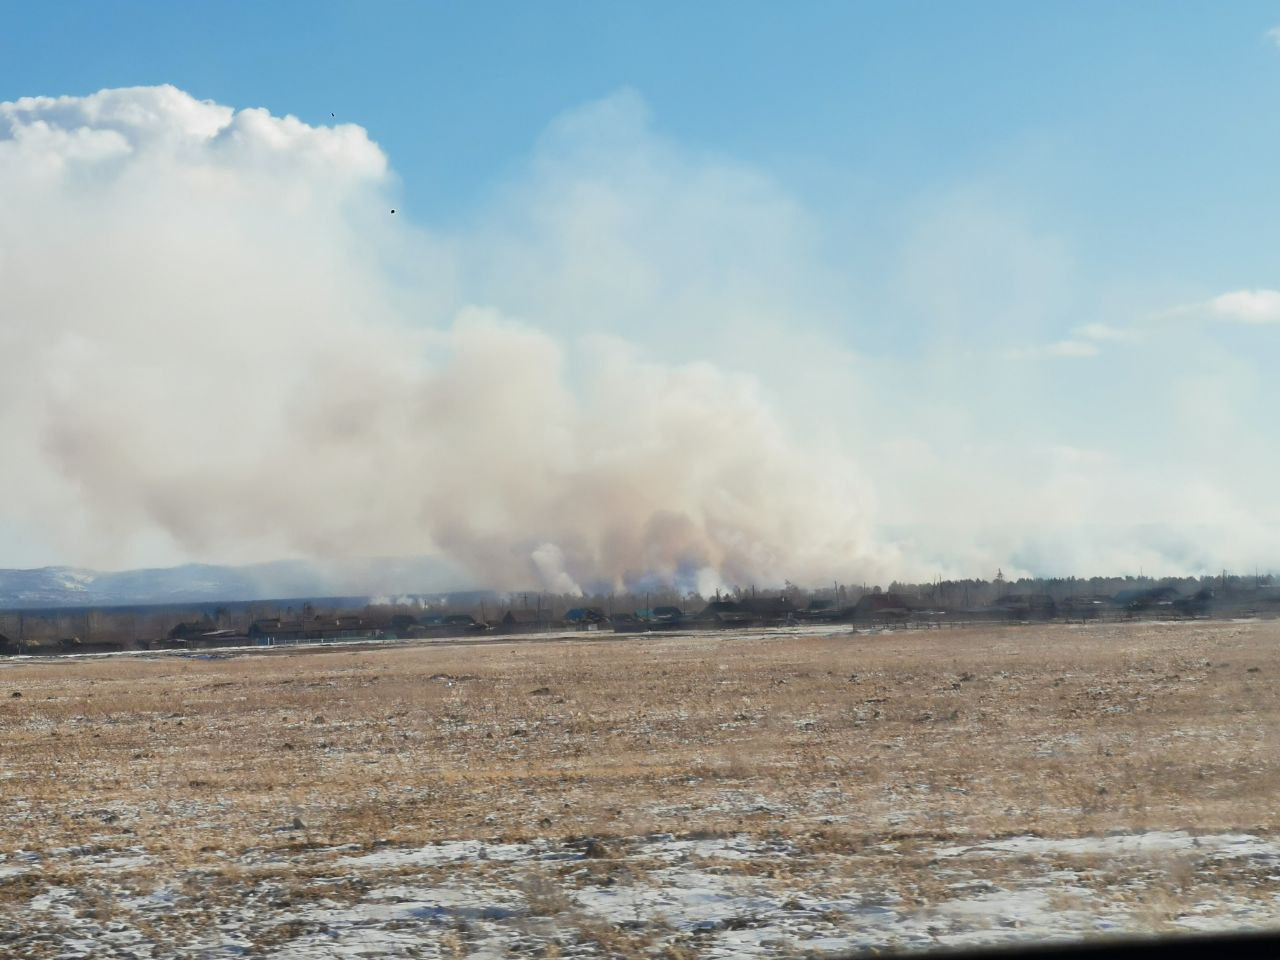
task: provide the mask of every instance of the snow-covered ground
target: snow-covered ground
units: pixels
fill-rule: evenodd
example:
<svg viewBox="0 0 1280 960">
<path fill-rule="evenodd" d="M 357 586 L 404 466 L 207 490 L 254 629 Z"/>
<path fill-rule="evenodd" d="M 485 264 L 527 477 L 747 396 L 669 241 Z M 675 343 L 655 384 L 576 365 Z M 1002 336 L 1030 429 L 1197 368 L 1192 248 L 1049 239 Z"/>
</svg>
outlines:
<svg viewBox="0 0 1280 960">
<path fill-rule="evenodd" d="M 784 838 L 655 835 L 604 841 L 495 843 L 467 840 L 418 847 L 304 849 L 291 859 L 244 857 L 236 864 L 198 863 L 183 871 L 156 864 L 142 851 L 84 847 L 11 857 L 0 865 L 0 954 L 18 956 L 155 958 L 259 956 L 303 960 L 340 957 L 675 956 L 819 956 L 888 946 L 921 949 L 1027 939 L 1068 939 L 1117 933 L 1257 927 L 1280 923 L 1280 842 L 1244 833 L 1195 836 L 1178 831 L 1064 839 L 1021 836 L 968 845 L 883 843 L 855 852 L 803 848 Z M 922 899 L 906 897 L 894 861 L 925 862 L 936 890 Z M 1173 888 L 1198 891 L 1177 904 L 1167 898 Z"/>
</svg>

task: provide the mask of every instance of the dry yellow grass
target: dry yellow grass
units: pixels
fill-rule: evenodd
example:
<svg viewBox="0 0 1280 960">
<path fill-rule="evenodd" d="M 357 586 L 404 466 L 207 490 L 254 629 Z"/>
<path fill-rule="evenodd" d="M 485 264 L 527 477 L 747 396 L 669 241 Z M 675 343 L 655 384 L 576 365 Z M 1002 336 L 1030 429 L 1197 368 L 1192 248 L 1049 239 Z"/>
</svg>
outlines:
<svg viewBox="0 0 1280 960">
<path fill-rule="evenodd" d="M 219 659 L 121 658 L 10 664 L 0 669 L 0 853 L 68 846 L 115 834 L 176 864 L 273 845 L 411 843 L 448 838 L 640 834 L 657 830 L 785 832 L 812 844 L 856 848 L 888 836 L 946 838 L 1029 832 L 1059 835 L 1165 828 L 1275 830 L 1280 823 L 1280 780 L 1276 765 L 1280 623 L 1254 622 L 1181 625 L 1007 627 L 921 633 L 634 638 L 626 641 L 348 649 Z"/>
<path fill-rule="evenodd" d="M 883 634 L 724 634 L 284 651 L 223 657 L 117 657 L 0 664 L 0 956 L 59 957 L 67 944 L 114 937 L 113 957 L 185 957 L 217 944 L 263 956 L 299 945 L 308 957 L 338 936 L 399 956 L 466 956 L 479 944 L 542 955 L 694 957 L 727 949 L 740 930 L 778 956 L 806 955 L 799 938 L 832 936 L 850 943 L 927 945 L 947 937 L 1018 935 L 1018 924 L 1088 933 L 1103 916 L 1135 932 L 1270 921 L 1277 890 L 1271 859 L 1280 813 L 1277 767 L 1277 623 L 1013 627 Z M 972 853 L 988 838 L 1029 833 L 1058 837 L 1179 829 L 1199 833 L 1247 832 L 1266 848 L 1260 856 L 1231 853 L 1229 838 L 1163 855 L 1121 856 L 1089 842 L 1069 850 L 1015 840 L 1011 855 Z M 423 843 L 487 840 L 459 862 L 418 858 Z M 656 893 L 675 876 L 700 886 L 692 907 Z M 686 849 L 656 834 L 728 837 Z M 501 842 L 534 839 L 514 862 L 502 862 Z M 699 922 L 705 902 L 730 912 L 710 926 Z M 463 890 L 481 891 L 469 906 L 447 906 Z"/>
</svg>

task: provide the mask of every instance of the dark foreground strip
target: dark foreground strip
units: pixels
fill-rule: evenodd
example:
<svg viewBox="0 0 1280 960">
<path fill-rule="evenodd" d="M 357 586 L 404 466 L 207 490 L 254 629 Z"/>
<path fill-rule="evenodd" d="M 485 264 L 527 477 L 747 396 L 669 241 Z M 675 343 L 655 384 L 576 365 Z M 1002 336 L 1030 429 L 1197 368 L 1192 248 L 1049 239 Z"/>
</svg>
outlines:
<svg viewBox="0 0 1280 960">
<path fill-rule="evenodd" d="M 899 952 L 862 952 L 846 955 L 849 959 L 874 957 L 904 960 L 1011 960 L 1018 957 L 1033 960 L 1154 960 L 1158 958 L 1213 958 L 1217 960 L 1280 960 L 1280 932 L 1268 933 L 1214 934 L 1135 938 L 1110 938 L 1069 945 L 1058 944 L 1046 945 L 1018 944 L 975 949 Z"/>
</svg>

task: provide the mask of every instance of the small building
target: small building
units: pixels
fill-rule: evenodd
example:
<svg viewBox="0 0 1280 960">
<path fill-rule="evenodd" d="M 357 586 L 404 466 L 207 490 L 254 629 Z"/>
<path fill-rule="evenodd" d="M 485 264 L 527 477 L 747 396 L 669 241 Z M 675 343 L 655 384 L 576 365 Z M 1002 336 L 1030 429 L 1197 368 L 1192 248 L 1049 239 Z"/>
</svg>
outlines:
<svg viewBox="0 0 1280 960">
<path fill-rule="evenodd" d="M 595 608 L 587 607 L 576 607 L 566 611 L 563 618 L 564 624 L 570 628 L 589 630 L 594 630 L 608 624 L 609 618 L 601 611 Z"/>
<path fill-rule="evenodd" d="M 711 622 L 700 623 L 675 605 L 660 605 L 649 609 L 626 613 L 616 614 L 609 620 L 615 633 L 643 633 L 689 629 L 712 626 Z"/>
<path fill-rule="evenodd" d="M 758 616 L 744 609 L 740 602 L 727 600 L 715 600 L 708 603 L 695 619 L 703 625 L 719 628 L 743 628 L 759 625 L 760 621 Z"/>
<path fill-rule="evenodd" d="M 289 620 L 278 618 L 267 618 L 254 621 L 248 632 L 248 638 L 257 645 L 272 645 L 282 643 L 292 643 L 368 639 L 378 636 L 381 632 L 381 626 L 358 616 L 336 616 Z"/>
<path fill-rule="evenodd" d="M 505 633 L 538 632 L 550 630 L 555 625 L 549 609 L 540 608 L 536 609 L 514 609 L 508 610 L 499 623 L 500 630 Z"/>
<path fill-rule="evenodd" d="M 787 597 L 753 597 L 741 599 L 740 604 L 742 610 L 758 618 L 761 625 L 768 626 L 774 626 L 791 624 L 795 622 L 798 610 L 793 602 Z"/>
<path fill-rule="evenodd" d="M 864 594 L 852 608 L 852 619 L 856 621 L 871 622 L 899 622 L 907 620 L 911 615 L 911 608 L 906 598 L 899 594 L 890 592 Z"/>
<path fill-rule="evenodd" d="M 1057 614 L 1057 605 L 1049 594 L 1006 594 L 992 604 L 990 610 L 994 618 L 1022 621 L 1041 620 L 1052 620 Z"/>
<path fill-rule="evenodd" d="M 62 650 L 59 640 L 47 637 L 28 638 L 20 641 L 5 637 L 0 644 L 0 654 L 11 656 L 16 655 L 39 656 L 52 656 L 60 654 Z"/>
<path fill-rule="evenodd" d="M 1150 615 L 1166 615 L 1175 612 L 1174 603 L 1179 597 L 1178 591 L 1172 586 L 1159 586 L 1161 587 L 1137 588 L 1120 591 L 1114 596 L 1114 602 L 1125 610 L 1127 615 L 1132 616 L 1136 614 Z"/>
<path fill-rule="evenodd" d="M 125 642 L 117 640 L 83 640 L 78 637 L 69 637 L 58 640 L 58 649 L 60 654 L 80 654 L 118 652 L 125 650 Z"/>
<path fill-rule="evenodd" d="M 227 647 L 239 647 L 252 645 L 254 641 L 244 633 L 231 629 L 219 629 L 208 631 L 201 635 L 186 639 L 186 645 L 191 649 L 203 649 Z"/>
<path fill-rule="evenodd" d="M 1068 619 L 1088 620 L 1101 618 L 1116 608 L 1111 598 L 1099 596 L 1069 596 L 1059 604 L 1059 612 Z"/>
<path fill-rule="evenodd" d="M 472 615 L 463 613 L 446 614 L 432 613 L 419 617 L 416 624 L 397 634 L 402 638 L 412 639 L 454 636 L 485 631 L 489 629 L 488 624 L 476 620 Z"/>
<path fill-rule="evenodd" d="M 1207 616 L 1212 612 L 1216 602 L 1216 596 L 1212 588 L 1205 586 L 1191 596 L 1176 599 L 1173 604 L 1174 608 L 1180 615 L 1193 618 Z M 1265 601 L 1266 597 L 1264 594 L 1261 598 Z"/>
<path fill-rule="evenodd" d="M 833 599 L 821 598 L 812 598 L 805 609 L 795 611 L 795 618 L 800 621 L 819 623 L 833 622 L 842 618 L 842 611 Z"/>
<path fill-rule="evenodd" d="M 218 629 L 212 620 L 207 619 L 177 623 L 167 634 L 168 640 L 179 641 L 185 641 L 190 638 L 202 636 Z"/>
<path fill-rule="evenodd" d="M 413 615 L 405 613 L 397 613 L 391 615 L 387 621 L 387 626 L 389 630 L 399 633 L 409 629 L 417 625 L 419 621 Z"/>
</svg>

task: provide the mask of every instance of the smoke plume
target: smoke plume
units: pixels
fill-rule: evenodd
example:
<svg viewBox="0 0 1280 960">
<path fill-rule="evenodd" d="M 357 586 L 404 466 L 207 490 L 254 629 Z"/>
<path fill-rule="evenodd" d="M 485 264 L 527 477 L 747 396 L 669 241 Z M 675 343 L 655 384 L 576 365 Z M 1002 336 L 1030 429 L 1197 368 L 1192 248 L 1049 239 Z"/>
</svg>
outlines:
<svg viewBox="0 0 1280 960">
<path fill-rule="evenodd" d="M 735 365 L 757 330 L 779 330 L 775 285 L 760 280 L 802 227 L 784 202 L 742 171 L 700 169 L 683 196 L 665 197 L 661 209 L 683 209 L 680 228 L 667 232 L 612 203 L 608 180 L 568 179 L 548 168 L 498 200 L 485 223 L 454 237 L 417 225 L 407 216 L 386 157 L 359 126 L 310 127 L 294 118 L 200 101 L 170 86 L 0 103 L 0 345 L 8 362 L 0 386 L 0 423 L 9 442 L 0 490 L 13 540 L 41 536 L 61 561 L 111 566 L 181 559 L 251 562 L 291 554 L 322 556 L 442 554 L 481 584 L 573 591 L 653 581 L 700 586 L 876 576 L 886 556 L 872 541 L 869 493 L 851 459 L 784 415 L 764 384 Z M 678 275 L 673 264 L 705 253 L 730 234 L 742 239 L 717 270 Z M 541 150 L 593 149 L 580 118 L 551 131 Z M 657 273 L 640 235 L 670 258 L 673 274 Z M 625 174 L 661 184 L 652 169 Z"/>
</svg>

